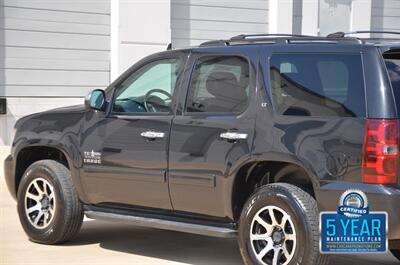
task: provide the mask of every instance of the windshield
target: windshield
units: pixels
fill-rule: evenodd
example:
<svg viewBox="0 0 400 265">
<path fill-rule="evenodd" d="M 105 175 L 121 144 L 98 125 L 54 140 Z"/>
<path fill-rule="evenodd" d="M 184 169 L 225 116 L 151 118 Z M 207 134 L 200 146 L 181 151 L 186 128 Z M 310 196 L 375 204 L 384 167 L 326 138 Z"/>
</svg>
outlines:
<svg viewBox="0 0 400 265">
<path fill-rule="evenodd" d="M 397 109 L 400 110 L 400 51 L 395 51 L 397 52 L 391 52 L 387 54 L 384 54 L 384 57 L 386 65 L 391 82 L 396 101 Z"/>
</svg>

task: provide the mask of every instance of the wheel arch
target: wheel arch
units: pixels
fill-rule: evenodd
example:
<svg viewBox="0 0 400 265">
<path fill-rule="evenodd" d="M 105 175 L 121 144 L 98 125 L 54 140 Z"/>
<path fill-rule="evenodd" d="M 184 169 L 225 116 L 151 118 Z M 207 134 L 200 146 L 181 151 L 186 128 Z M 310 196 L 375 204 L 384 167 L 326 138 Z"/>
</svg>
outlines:
<svg viewBox="0 0 400 265">
<path fill-rule="evenodd" d="M 248 198 L 261 186 L 271 183 L 286 183 L 294 185 L 304 190 L 315 198 L 315 191 L 319 186 L 319 180 L 309 167 L 306 166 L 298 161 L 293 160 L 289 161 L 281 160 L 254 160 L 252 161 L 247 161 L 247 163 L 241 166 L 234 175 L 231 185 L 230 193 L 231 197 L 230 201 L 231 213 L 234 220 L 238 220 L 243 207 Z"/>
<path fill-rule="evenodd" d="M 76 150 L 64 148 L 62 144 L 52 141 L 51 143 L 45 143 L 41 142 L 32 144 L 27 143 L 22 146 L 18 146 L 15 151 L 14 156 L 15 160 L 15 164 L 14 168 L 15 176 L 14 183 L 15 181 L 15 193 L 19 192 L 18 191 L 19 185 L 22 178 L 27 168 L 35 162 L 46 159 L 54 160 L 62 163 L 69 169 L 71 173 L 72 181 L 80 197 L 85 198 L 81 185 L 79 175 L 79 168 L 75 164 L 78 158 L 75 156 L 79 156 L 79 152 Z"/>
</svg>

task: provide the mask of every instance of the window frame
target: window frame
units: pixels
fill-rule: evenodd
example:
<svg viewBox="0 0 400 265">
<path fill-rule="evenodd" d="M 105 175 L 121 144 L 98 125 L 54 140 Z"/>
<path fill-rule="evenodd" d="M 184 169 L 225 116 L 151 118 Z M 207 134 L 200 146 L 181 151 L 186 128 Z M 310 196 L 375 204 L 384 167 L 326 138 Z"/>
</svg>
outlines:
<svg viewBox="0 0 400 265">
<path fill-rule="evenodd" d="M 144 61 L 132 69 L 129 69 L 127 74 L 122 74 L 125 76 L 113 87 L 112 94 L 109 106 L 108 117 L 124 117 L 131 116 L 129 117 L 140 116 L 169 116 L 174 114 L 176 106 L 176 102 L 178 97 L 179 92 L 179 88 L 181 84 L 182 74 L 183 74 L 186 62 L 182 57 L 176 54 L 173 54 L 170 56 L 155 57 Z M 113 109 L 117 94 L 117 92 L 120 88 L 121 84 L 125 82 L 129 78 L 138 71 L 144 67 L 155 62 L 159 61 L 170 60 L 174 60 L 174 59 L 180 62 L 179 69 L 171 102 L 171 107 L 169 112 L 117 112 L 113 111 Z"/>
<path fill-rule="evenodd" d="M 192 53 L 192 57 L 194 54 L 196 57 L 192 62 L 190 68 L 190 73 L 187 79 L 188 79 L 187 86 L 185 86 L 186 92 L 184 99 L 183 109 L 182 114 L 185 116 L 233 116 L 238 117 L 242 115 L 248 111 L 251 104 L 252 96 L 254 92 L 252 88 L 253 72 L 251 68 L 251 62 L 250 58 L 241 53 L 218 53 L 196 54 Z M 249 98 L 245 108 L 242 112 L 188 112 L 187 107 L 189 96 L 191 91 L 190 90 L 192 81 L 195 71 L 196 67 L 201 60 L 205 58 L 217 58 L 220 57 L 237 57 L 242 59 L 246 61 L 249 68 Z"/>
<path fill-rule="evenodd" d="M 266 94 L 268 95 L 269 99 L 274 115 L 285 117 L 293 117 L 324 118 L 354 118 L 356 119 L 361 118 L 365 118 L 368 116 L 367 93 L 366 88 L 367 90 L 365 75 L 364 62 L 363 53 L 358 51 L 347 51 L 343 52 L 335 51 L 329 51 L 329 50 L 317 52 L 310 52 L 298 50 L 299 51 L 288 51 L 284 50 L 282 51 L 273 51 L 266 57 L 267 61 L 264 65 L 267 74 L 266 75 L 267 79 Z M 273 88 L 270 71 L 271 69 L 271 60 L 274 55 L 311 55 L 309 54 L 316 55 L 353 55 L 359 56 L 362 76 L 362 81 L 364 96 L 364 115 L 352 117 L 348 116 L 327 116 L 317 115 L 305 116 L 287 115 L 281 114 L 277 111 L 276 107 L 276 103 L 272 92 Z"/>
<path fill-rule="evenodd" d="M 392 94 L 394 101 L 394 105 L 396 106 L 396 110 L 397 116 L 395 117 L 399 117 L 400 115 L 400 105 L 398 98 L 400 99 L 400 91 L 397 91 L 397 94 L 396 91 L 396 87 L 394 87 L 392 79 L 390 76 L 389 70 L 387 64 L 387 60 L 399 60 L 400 63 L 400 46 L 399 48 L 393 49 L 388 51 L 384 53 L 383 54 L 382 58 L 384 62 L 385 68 L 385 72 L 389 81 L 389 85 L 391 89 Z M 392 57 L 392 56 L 396 58 L 389 58 L 387 57 Z M 395 57 L 398 56 L 398 58 Z"/>
</svg>

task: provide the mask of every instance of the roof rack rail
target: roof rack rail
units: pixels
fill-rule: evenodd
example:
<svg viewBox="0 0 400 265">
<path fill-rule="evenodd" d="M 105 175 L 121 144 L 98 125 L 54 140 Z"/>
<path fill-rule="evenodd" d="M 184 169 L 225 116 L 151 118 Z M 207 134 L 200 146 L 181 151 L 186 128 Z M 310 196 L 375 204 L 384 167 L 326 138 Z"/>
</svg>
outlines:
<svg viewBox="0 0 400 265">
<path fill-rule="evenodd" d="M 369 31 L 365 30 L 363 31 L 343 32 L 338 32 L 332 33 L 327 35 L 327 38 L 343 38 L 349 35 L 358 34 L 371 34 L 369 33 L 375 34 L 373 33 L 382 34 L 399 35 L 400 35 L 400 32 L 390 31 Z"/>
<path fill-rule="evenodd" d="M 244 40 L 252 38 L 272 37 L 312 37 L 314 36 L 305 35 L 287 34 L 241 34 L 230 38 L 230 40 L 234 41 L 237 40 Z"/>
<path fill-rule="evenodd" d="M 342 37 L 342 34 L 328 37 L 316 36 L 303 35 L 285 34 L 241 34 L 226 40 L 213 40 L 204 42 L 199 45 L 201 47 L 224 46 L 239 44 L 272 43 L 270 44 L 278 43 L 282 44 L 307 43 L 319 42 L 328 43 L 336 42 L 347 43 L 363 43 L 362 39 L 354 37 Z"/>
<path fill-rule="evenodd" d="M 225 40 L 212 40 L 204 42 L 199 45 L 200 47 L 207 46 L 207 47 L 212 46 L 227 46 L 229 45 L 229 41 Z"/>
</svg>

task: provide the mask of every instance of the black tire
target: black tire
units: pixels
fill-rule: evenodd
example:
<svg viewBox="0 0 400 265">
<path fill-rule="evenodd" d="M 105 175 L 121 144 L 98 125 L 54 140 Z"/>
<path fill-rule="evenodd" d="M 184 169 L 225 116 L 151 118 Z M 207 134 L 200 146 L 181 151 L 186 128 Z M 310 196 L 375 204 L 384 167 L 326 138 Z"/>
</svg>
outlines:
<svg viewBox="0 0 400 265">
<path fill-rule="evenodd" d="M 17 200 L 17 205 L 19 218 L 24 230 L 28 236 L 30 240 L 38 243 L 49 244 L 58 244 L 66 241 L 70 239 L 78 233 L 82 224 L 83 218 L 83 207 L 80 201 L 73 185 L 70 172 L 64 164 L 51 160 L 42 160 L 34 163 L 28 167 L 22 178 L 18 189 Z M 33 222 L 28 218 L 25 207 L 28 200 L 25 196 L 29 187 L 32 189 L 31 183 L 38 180 L 40 184 L 43 179 L 52 186 L 55 196 L 55 201 L 54 214 L 52 218 L 48 218 L 48 224 L 42 228 L 35 227 Z M 32 219 L 36 219 L 34 214 Z M 43 222 L 45 217 L 41 217 Z M 42 191 L 44 184 L 42 184 Z"/>
<path fill-rule="evenodd" d="M 277 207 L 285 212 L 290 218 L 296 232 L 296 246 L 292 243 L 292 247 L 288 252 L 293 256 L 288 264 L 293 265 L 323 265 L 328 264 L 329 255 L 322 255 L 319 251 L 319 214 L 316 202 L 308 193 L 297 187 L 289 184 L 281 183 L 265 185 L 258 189 L 248 200 L 244 206 L 240 219 L 239 228 L 239 243 L 241 254 L 246 265 L 267 264 L 272 263 L 268 256 L 269 254 L 262 260 L 264 263 L 257 259 L 256 255 L 261 253 L 261 250 L 256 254 L 250 239 L 253 218 L 266 207 Z M 286 240 L 279 245 L 288 244 Z M 282 258 L 281 263 L 288 262 Z M 281 219 L 277 221 L 282 223 L 282 216 Z M 254 241 L 258 244 L 259 241 Z"/>
<path fill-rule="evenodd" d="M 391 252 L 393 255 L 394 256 L 400 261 L 400 249 L 392 249 Z"/>
</svg>

